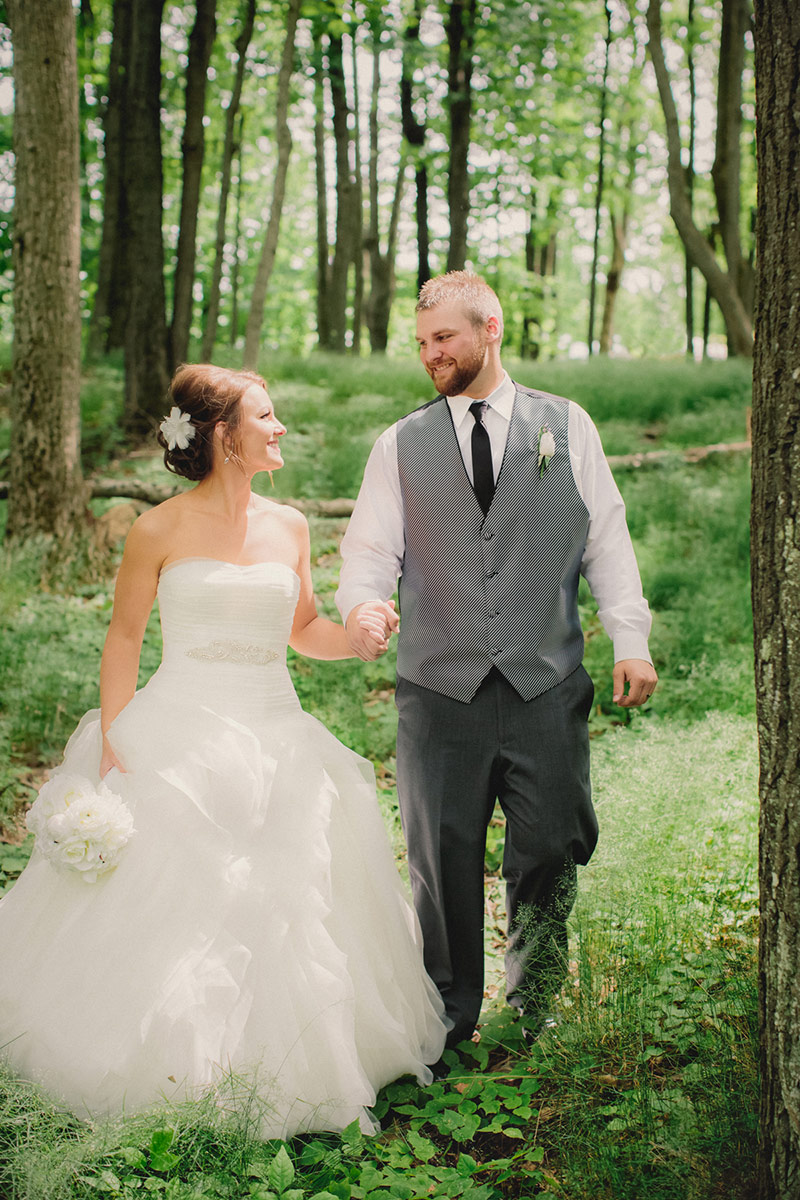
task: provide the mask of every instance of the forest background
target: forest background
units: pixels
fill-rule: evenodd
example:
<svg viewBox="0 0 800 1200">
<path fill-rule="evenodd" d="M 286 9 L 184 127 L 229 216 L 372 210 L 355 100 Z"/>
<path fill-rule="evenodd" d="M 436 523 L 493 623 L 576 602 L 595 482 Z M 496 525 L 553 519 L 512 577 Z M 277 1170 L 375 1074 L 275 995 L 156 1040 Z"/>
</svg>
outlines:
<svg viewBox="0 0 800 1200">
<path fill-rule="evenodd" d="M 43 375 L 8 382 L 0 434 L 5 568 L 0 593 L 4 689 L 0 885 L 11 886 L 28 854 L 18 817 L 81 713 L 92 704 L 120 534 L 140 506 L 167 494 L 151 439 L 172 365 L 188 358 L 258 366 L 291 433 L 275 498 L 297 500 L 311 515 L 316 589 L 331 615 L 339 541 L 371 441 L 384 426 L 431 396 L 413 352 L 413 307 L 419 282 L 443 269 L 474 267 L 500 292 L 506 314 L 505 362 L 518 380 L 572 397 L 589 409 L 617 471 L 655 620 L 653 651 L 662 679 L 657 704 L 626 718 L 610 703 L 610 656 L 588 593 L 580 598 L 598 701 L 592 717 L 596 792 L 604 836 L 572 925 L 575 959 L 558 1032 L 527 1053 L 497 998 L 502 821 L 492 822 L 487 860 L 489 990 L 482 1041 L 468 1048 L 451 1080 L 426 1092 L 398 1083 L 379 1099 L 384 1138 L 350 1136 L 262 1147 L 254 1135 L 254 1096 L 225 1112 L 174 1110 L 122 1127 L 79 1127 L 9 1078 L 0 1087 L 0 1186 L 12 1196 L 134 1195 L 378 1196 L 741 1197 L 753 1194 L 757 1119 L 756 764 L 747 534 L 755 192 L 753 39 L 746 0 L 708 4 L 538 3 L 239 3 L 45 2 L 37 8 L 9 0 L 0 32 L 3 197 L 8 212 L 0 224 L 5 360 L 45 343 L 51 356 Z M 349 744 L 375 761 L 383 807 L 402 859 L 393 778 L 392 656 L 373 666 L 291 663 L 301 700 Z M 61 86 L 25 105 L 26 67 L 45 46 L 62 64 Z M 27 278 L 21 246 L 39 246 L 47 278 Z M 53 148 L 29 192 L 30 146 Z M 143 680 L 159 660 L 155 617 L 142 663 Z"/>
</svg>

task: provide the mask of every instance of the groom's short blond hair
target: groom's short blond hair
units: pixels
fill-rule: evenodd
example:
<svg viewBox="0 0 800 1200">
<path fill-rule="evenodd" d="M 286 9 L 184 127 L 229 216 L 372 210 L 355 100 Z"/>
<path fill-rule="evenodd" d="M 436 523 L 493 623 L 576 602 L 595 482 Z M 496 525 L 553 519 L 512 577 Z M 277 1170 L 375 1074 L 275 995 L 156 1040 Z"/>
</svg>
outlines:
<svg viewBox="0 0 800 1200">
<path fill-rule="evenodd" d="M 468 271 L 453 271 L 430 279 L 421 287 L 415 312 L 430 310 L 447 303 L 458 303 L 462 305 L 471 323 L 476 327 L 483 327 L 490 316 L 497 317 L 501 336 L 503 329 L 503 313 L 501 304 L 494 290 L 478 275 Z"/>
</svg>

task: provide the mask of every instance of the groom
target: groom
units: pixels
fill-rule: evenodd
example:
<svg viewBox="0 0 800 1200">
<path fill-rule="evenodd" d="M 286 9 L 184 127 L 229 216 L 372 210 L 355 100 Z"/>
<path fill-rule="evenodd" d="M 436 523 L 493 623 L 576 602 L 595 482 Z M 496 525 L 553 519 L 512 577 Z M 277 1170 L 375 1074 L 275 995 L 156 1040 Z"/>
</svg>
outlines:
<svg viewBox="0 0 800 1200">
<path fill-rule="evenodd" d="M 576 605 L 579 575 L 586 576 L 615 649 L 614 701 L 625 707 L 643 704 L 658 682 L 646 645 L 651 623 L 620 499 L 591 419 L 571 401 L 513 384 L 500 363 L 503 311 L 493 290 L 476 275 L 458 270 L 425 283 L 417 307 L 417 338 L 421 360 L 440 395 L 381 434 L 371 453 L 354 512 L 342 545 L 343 564 L 337 600 L 354 651 L 365 660 L 378 656 L 357 619 L 362 610 L 383 616 L 387 632 L 398 627 L 390 598 L 399 579 L 397 786 L 414 898 L 424 936 L 426 968 L 441 992 L 452 1025 L 448 1045 L 472 1036 L 483 999 L 483 883 L 486 830 L 497 799 L 507 819 L 502 871 L 508 888 L 507 1000 L 523 1014 L 526 1034 L 536 1034 L 567 969 L 567 919 L 576 894 L 576 865 L 588 862 L 597 840 L 597 824 L 590 797 L 588 725 L 594 687 L 581 664 L 584 644 Z"/>
</svg>

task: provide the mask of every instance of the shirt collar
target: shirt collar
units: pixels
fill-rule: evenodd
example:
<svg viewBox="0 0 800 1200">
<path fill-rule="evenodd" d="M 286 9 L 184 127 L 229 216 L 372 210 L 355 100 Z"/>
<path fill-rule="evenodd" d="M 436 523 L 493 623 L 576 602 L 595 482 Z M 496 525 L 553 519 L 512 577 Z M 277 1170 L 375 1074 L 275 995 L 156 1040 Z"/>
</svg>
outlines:
<svg viewBox="0 0 800 1200">
<path fill-rule="evenodd" d="M 509 423 L 511 418 L 516 391 L 515 385 L 505 370 L 502 380 L 498 387 L 488 396 L 482 400 Z M 458 429 L 468 416 L 473 420 L 469 412 L 470 405 L 475 402 L 473 397 L 460 395 L 446 398 L 452 417 L 454 426 Z"/>
</svg>

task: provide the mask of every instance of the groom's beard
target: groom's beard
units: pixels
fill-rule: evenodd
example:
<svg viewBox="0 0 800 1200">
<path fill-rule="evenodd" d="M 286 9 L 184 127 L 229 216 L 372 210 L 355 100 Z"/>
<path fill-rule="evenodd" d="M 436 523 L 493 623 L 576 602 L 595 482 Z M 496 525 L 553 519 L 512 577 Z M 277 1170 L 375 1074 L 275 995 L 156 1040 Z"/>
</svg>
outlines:
<svg viewBox="0 0 800 1200">
<path fill-rule="evenodd" d="M 477 334 L 474 342 L 468 353 L 467 357 L 435 372 L 429 369 L 429 373 L 440 393 L 446 396 L 455 396 L 463 394 L 475 379 L 485 364 L 486 339 Z"/>
</svg>

